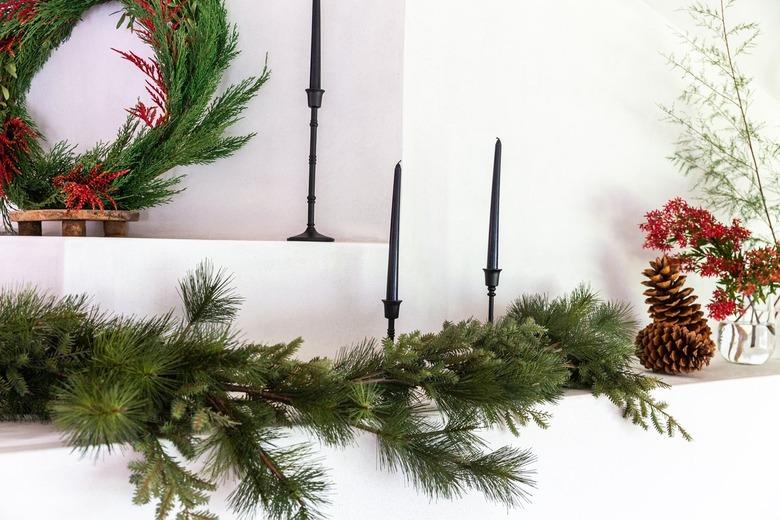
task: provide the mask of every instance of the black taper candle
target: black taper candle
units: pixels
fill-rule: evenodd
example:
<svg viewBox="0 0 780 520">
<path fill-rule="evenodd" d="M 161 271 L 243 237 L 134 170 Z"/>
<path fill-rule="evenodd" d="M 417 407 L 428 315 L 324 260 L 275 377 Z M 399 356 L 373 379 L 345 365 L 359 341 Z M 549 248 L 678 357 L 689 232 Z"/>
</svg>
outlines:
<svg viewBox="0 0 780 520">
<path fill-rule="evenodd" d="M 313 0 L 312 9 L 312 33 L 310 67 L 310 86 L 307 90 L 308 104 L 311 110 L 308 190 L 307 203 L 307 226 L 305 231 L 299 235 L 289 238 L 288 241 L 319 242 L 334 242 L 333 238 L 323 235 L 316 230 L 315 221 L 316 189 L 317 157 L 318 127 L 319 127 L 318 112 L 322 105 L 324 91 L 321 87 L 321 0 Z"/>
<path fill-rule="evenodd" d="M 313 0 L 312 15 L 312 33 L 310 65 L 310 90 L 321 90 L 321 0 Z"/>
<path fill-rule="evenodd" d="M 500 192 L 502 153 L 502 143 L 498 138 L 495 145 L 491 200 L 489 233 L 487 263 L 487 269 L 498 269 L 499 249 L 499 229 L 500 207 Z"/>
<path fill-rule="evenodd" d="M 388 321 L 388 338 L 392 340 L 395 338 L 395 321 L 399 316 L 402 301 L 398 299 L 400 242 L 400 215 L 401 193 L 402 169 L 400 162 L 396 166 L 394 175 L 390 231 L 386 297 L 383 301 L 385 310 L 385 317 Z"/>
<path fill-rule="evenodd" d="M 487 268 L 483 270 L 485 275 L 485 283 L 488 288 L 489 303 L 488 318 L 491 323 L 494 321 L 494 301 L 501 271 L 498 267 L 499 253 L 499 231 L 500 209 L 500 191 L 502 156 L 502 143 L 500 139 L 497 139 L 495 146 L 491 199 L 490 220 L 489 229 L 487 263 Z"/>
</svg>

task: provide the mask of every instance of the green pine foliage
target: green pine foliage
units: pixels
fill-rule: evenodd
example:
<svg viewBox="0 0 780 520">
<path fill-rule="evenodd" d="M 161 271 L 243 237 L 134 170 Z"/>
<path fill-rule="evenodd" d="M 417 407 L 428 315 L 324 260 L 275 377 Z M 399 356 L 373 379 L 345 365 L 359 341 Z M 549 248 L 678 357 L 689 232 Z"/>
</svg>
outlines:
<svg viewBox="0 0 780 520">
<path fill-rule="evenodd" d="M 625 304 L 602 301 L 597 294 L 585 286 L 581 286 L 569 295 L 553 299 L 540 295 L 523 296 L 510 307 L 508 318 L 519 323 L 531 320 L 543 327 L 546 341 L 564 356 L 569 370 L 568 387 L 591 390 L 594 396 L 605 396 L 616 405 L 622 408 L 626 418 L 646 429 L 651 426 L 660 433 L 672 436 L 677 433 L 687 440 L 692 440 L 689 434 L 666 410 L 668 404 L 656 400 L 651 394 L 652 390 L 668 387 L 660 379 L 638 372 L 634 364 L 635 340 L 637 326 L 630 307 Z"/>
<path fill-rule="evenodd" d="M 0 421 L 48 420 L 51 416 L 49 404 L 52 400 L 55 388 L 62 375 L 79 369 L 90 354 L 92 341 L 96 331 L 104 326 L 104 319 L 98 312 L 91 308 L 84 297 L 68 297 L 61 299 L 39 294 L 31 289 L 17 292 L 0 292 Z"/>
<path fill-rule="evenodd" d="M 242 342 L 230 327 L 240 302 L 225 274 L 204 263 L 179 284 L 185 312 L 144 319 L 105 315 L 83 298 L 58 299 L 29 290 L 0 294 L 0 419 L 53 420 L 73 447 L 91 452 L 130 446 L 138 456 L 130 466 L 136 504 L 157 503 L 156 519 L 212 519 L 205 505 L 216 484 L 233 478 L 238 482 L 229 499 L 235 512 L 252 515 L 260 508 L 268 519 L 319 518 L 332 485 L 313 449 L 314 443 L 343 448 L 353 445 L 360 434 L 377 437 L 381 467 L 403 474 L 410 483 L 433 498 L 453 498 L 474 490 L 510 508 L 525 501 L 533 484 L 530 453 L 510 446 L 491 448 L 478 435 L 484 427 L 505 426 L 513 430 L 530 421 L 545 421 L 541 408 L 558 400 L 569 374 L 558 351 L 547 342 L 538 324 L 506 320 L 494 326 L 471 321 L 445 325 L 440 334 L 406 334 L 394 342 L 365 341 L 343 351 L 335 358 L 296 359 L 301 340 L 275 346 Z M 293 429 L 306 432 L 313 443 L 293 444 L 288 437 Z"/>
<path fill-rule="evenodd" d="M 38 141 L 31 142 L 32 149 L 18 158 L 20 172 L 5 189 L 6 198 L 0 206 L 5 216 L 10 206 L 25 209 L 64 208 L 64 195 L 51 181 L 81 164 L 87 171 L 95 165 L 108 172 L 130 171 L 113 182 L 111 195 L 119 209 L 138 210 L 167 203 L 180 189 L 181 176 L 167 173 L 179 166 L 211 163 L 234 153 L 255 135 L 228 135 L 227 130 L 240 120 L 242 113 L 270 77 L 268 67 L 263 68 L 258 74 L 220 91 L 223 75 L 238 54 L 238 33 L 228 20 L 223 0 L 175 1 L 147 0 L 155 11 L 152 36 L 157 43 L 154 47 L 155 60 L 159 63 L 166 91 L 167 121 L 151 128 L 130 115 L 112 143 L 99 143 L 84 153 L 76 154 L 74 146 L 66 142 L 56 143 L 49 150 Z M 0 119 L 19 117 L 35 128 L 25 103 L 32 78 L 48 60 L 52 52 L 69 38 L 85 11 L 108 0 L 48 0 L 38 3 L 32 20 L 23 20 L 13 16 L 0 20 L 0 41 L 21 36 L 14 53 L 0 53 L 0 84 L 4 98 L 0 103 Z M 119 23 L 150 17 L 140 1 L 123 0 L 123 16 Z M 181 3 L 175 30 L 165 18 L 165 10 Z M 122 110 L 128 107 L 107 107 L 112 110 Z"/>
</svg>

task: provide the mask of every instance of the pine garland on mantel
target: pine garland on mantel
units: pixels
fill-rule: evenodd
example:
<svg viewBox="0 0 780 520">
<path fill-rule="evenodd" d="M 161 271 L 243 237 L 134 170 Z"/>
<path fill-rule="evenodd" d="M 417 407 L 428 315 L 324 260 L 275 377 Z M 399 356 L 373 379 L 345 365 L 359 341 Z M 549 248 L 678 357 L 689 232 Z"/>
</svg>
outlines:
<svg viewBox="0 0 780 520">
<path fill-rule="evenodd" d="M 491 451 L 477 434 L 484 428 L 501 427 L 514 432 L 531 421 L 546 426 L 545 408 L 561 398 L 565 386 L 589 386 L 625 407 L 630 417 L 639 423 L 655 381 L 629 371 L 622 343 L 633 339 L 634 327 L 623 308 L 601 303 L 586 289 L 552 303 L 538 297 L 519 301 L 509 317 L 492 326 L 472 321 L 446 325 L 439 334 L 406 334 L 393 343 L 368 340 L 342 351 L 335 357 L 299 361 L 294 357 L 302 341 L 270 346 L 243 342 L 231 326 L 242 300 L 231 290 L 231 278 L 204 262 L 180 282 L 183 318 L 171 313 L 147 319 L 112 316 L 91 305 L 85 297 L 56 298 L 31 290 L 0 292 L 0 420 L 53 421 L 71 445 L 83 451 L 108 450 L 121 445 L 132 447 L 138 458 L 129 465 L 137 504 L 157 502 L 156 519 L 201 520 L 216 518 L 205 507 L 217 483 L 233 476 L 238 482 L 229 499 L 233 510 L 242 515 L 262 510 L 269 519 L 306 519 L 319 517 L 332 486 L 309 444 L 290 445 L 286 438 L 292 429 L 301 430 L 323 445 L 346 448 L 354 444 L 358 435 L 369 433 L 378 439 L 380 463 L 385 470 L 403 473 L 418 489 L 433 498 L 454 498 L 470 491 L 480 492 L 488 499 L 513 508 L 528 499 L 532 485 L 531 453 L 508 445 Z"/>
</svg>

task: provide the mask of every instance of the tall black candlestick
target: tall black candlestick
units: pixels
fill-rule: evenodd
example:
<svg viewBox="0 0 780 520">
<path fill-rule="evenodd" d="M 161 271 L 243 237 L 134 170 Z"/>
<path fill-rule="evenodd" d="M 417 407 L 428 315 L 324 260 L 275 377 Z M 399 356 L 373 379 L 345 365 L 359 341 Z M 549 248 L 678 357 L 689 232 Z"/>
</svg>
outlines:
<svg viewBox="0 0 780 520">
<path fill-rule="evenodd" d="M 309 177 L 307 203 L 308 209 L 307 228 L 302 234 L 289 238 L 289 241 L 324 242 L 334 242 L 333 238 L 323 235 L 316 230 L 315 223 L 316 183 L 318 124 L 318 111 L 322 104 L 324 91 L 321 87 L 321 7 L 320 0 L 313 0 L 312 19 L 312 39 L 310 65 L 310 88 L 306 89 L 308 100 L 308 105 L 311 109 L 310 132 Z"/>
<path fill-rule="evenodd" d="M 494 299 L 496 295 L 496 289 L 499 284 L 499 280 L 501 271 L 498 267 L 499 249 L 499 228 L 500 206 L 500 186 L 502 155 L 502 144 L 500 139 L 497 140 L 495 149 L 491 201 L 489 235 L 488 242 L 487 268 L 483 270 L 485 274 L 485 283 L 488 288 L 489 303 L 488 318 L 491 323 L 494 321 Z"/>
<path fill-rule="evenodd" d="M 399 162 L 395 169 L 393 187 L 391 221 L 389 241 L 389 250 L 386 299 L 383 300 L 385 311 L 385 317 L 388 321 L 388 338 L 394 341 L 395 335 L 395 321 L 399 316 L 402 301 L 398 299 L 399 272 L 400 232 L 400 213 L 402 168 Z"/>
</svg>

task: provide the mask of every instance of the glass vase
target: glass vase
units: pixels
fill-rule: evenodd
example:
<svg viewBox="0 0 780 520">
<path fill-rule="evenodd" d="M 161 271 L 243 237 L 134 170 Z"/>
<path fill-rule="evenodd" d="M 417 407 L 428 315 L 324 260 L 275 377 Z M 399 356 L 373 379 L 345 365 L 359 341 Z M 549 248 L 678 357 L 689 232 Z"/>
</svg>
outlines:
<svg viewBox="0 0 780 520">
<path fill-rule="evenodd" d="M 766 363 L 773 355 L 776 344 L 776 331 L 777 313 L 774 305 L 768 303 L 764 305 L 753 305 L 749 311 L 741 318 L 733 320 L 721 321 L 718 326 L 718 349 L 721 355 L 728 361 L 733 363 L 751 365 L 760 365 Z M 774 296 L 769 298 L 774 302 Z"/>
</svg>

